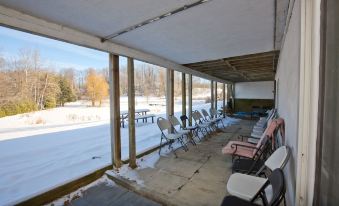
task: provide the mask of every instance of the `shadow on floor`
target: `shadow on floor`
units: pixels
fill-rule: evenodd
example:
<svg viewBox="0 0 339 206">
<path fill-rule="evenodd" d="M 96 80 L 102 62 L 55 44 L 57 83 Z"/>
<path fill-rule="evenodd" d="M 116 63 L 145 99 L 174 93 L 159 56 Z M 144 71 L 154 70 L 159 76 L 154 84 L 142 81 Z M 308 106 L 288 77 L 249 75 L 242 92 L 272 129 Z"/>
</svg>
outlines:
<svg viewBox="0 0 339 206">
<path fill-rule="evenodd" d="M 118 183 L 142 195 L 157 201 L 165 205 L 190 205 L 194 206 L 201 205 L 219 205 L 226 194 L 226 184 L 228 179 L 231 174 L 231 165 L 232 167 L 231 157 L 222 154 L 221 150 L 227 143 L 230 139 L 235 139 L 240 135 L 248 135 L 251 130 L 251 126 L 253 125 L 253 121 L 242 120 L 238 125 L 234 125 L 227 128 L 222 132 L 217 133 L 210 138 L 203 139 L 197 146 L 190 145 L 188 153 L 181 150 L 176 151 L 178 159 L 172 153 L 166 156 L 161 156 L 153 168 L 136 169 L 135 171 L 141 181 L 142 179 L 142 184 L 115 175 L 111 178 Z"/>
</svg>

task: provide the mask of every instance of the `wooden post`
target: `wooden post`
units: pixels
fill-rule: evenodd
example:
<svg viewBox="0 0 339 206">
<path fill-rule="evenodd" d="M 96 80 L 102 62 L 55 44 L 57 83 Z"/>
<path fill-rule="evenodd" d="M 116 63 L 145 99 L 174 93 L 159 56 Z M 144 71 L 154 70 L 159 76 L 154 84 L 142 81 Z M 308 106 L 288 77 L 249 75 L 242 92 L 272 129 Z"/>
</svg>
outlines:
<svg viewBox="0 0 339 206">
<path fill-rule="evenodd" d="M 233 82 L 232 86 L 232 90 L 230 91 L 232 91 L 231 95 L 232 99 L 232 106 L 234 112 L 235 110 L 235 105 L 236 107 L 235 102 L 235 85 Z"/>
<path fill-rule="evenodd" d="M 174 71 L 170 69 L 167 69 L 166 78 L 166 111 L 167 117 L 168 117 L 174 113 Z"/>
<path fill-rule="evenodd" d="M 217 102 L 218 104 L 218 98 L 217 100 L 218 96 L 218 91 L 217 93 L 218 90 L 217 83 L 215 80 L 214 91 L 215 89 L 214 100 L 215 106 L 214 107 L 217 111 L 218 107 L 217 104 L 218 106 Z"/>
<path fill-rule="evenodd" d="M 211 107 L 213 110 L 214 106 L 214 83 L 211 79 L 211 86 L 210 84 L 211 94 Z"/>
<path fill-rule="evenodd" d="M 181 89 L 182 95 L 182 115 L 186 115 L 186 77 L 185 73 L 182 73 L 182 82 L 181 87 L 182 85 Z M 183 126 L 186 127 L 186 122 L 187 121 L 183 122 Z"/>
<path fill-rule="evenodd" d="M 120 104 L 119 71 L 119 55 L 109 54 L 109 66 L 110 88 L 110 123 L 111 143 L 112 161 L 113 167 L 119 168 L 121 165 L 121 143 L 120 120 Z"/>
<path fill-rule="evenodd" d="M 171 86 L 171 115 L 174 115 L 174 70 L 171 69 L 170 72 L 171 70 L 170 74 L 171 74 L 170 78 Z"/>
<path fill-rule="evenodd" d="M 133 169 L 137 167 L 136 162 L 136 147 L 135 126 L 135 97 L 134 76 L 134 62 L 133 58 L 128 57 L 127 60 L 127 65 L 128 85 L 128 118 L 129 138 L 129 166 Z"/>
<path fill-rule="evenodd" d="M 222 89 L 222 96 L 223 102 L 222 106 L 223 104 L 222 108 L 223 106 L 222 112 L 224 119 L 226 116 L 225 112 L 226 106 L 226 100 L 225 89 L 225 85 L 223 82 Z"/>
<path fill-rule="evenodd" d="M 189 121 L 189 126 L 192 126 L 192 91 L 193 89 L 192 85 L 193 87 L 192 82 L 192 74 L 189 74 L 188 85 L 188 105 Z"/>
<path fill-rule="evenodd" d="M 231 84 L 227 84 L 227 98 L 226 96 L 227 101 L 229 101 L 231 97 L 232 91 L 232 85 Z"/>
</svg>

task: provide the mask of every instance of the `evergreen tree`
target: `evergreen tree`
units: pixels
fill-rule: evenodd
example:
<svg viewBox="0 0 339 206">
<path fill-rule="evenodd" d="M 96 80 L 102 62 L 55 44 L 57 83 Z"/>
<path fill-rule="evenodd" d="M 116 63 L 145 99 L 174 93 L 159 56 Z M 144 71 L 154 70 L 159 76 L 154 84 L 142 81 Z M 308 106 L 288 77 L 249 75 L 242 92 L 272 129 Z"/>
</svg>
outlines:
<svg viewBox="0 0 339 206">
<path fill-rule="evenodd" d="M 58 102 L 62 107 L 67 102 L 71 102 L 76 100 L 76 97 L 71 87 L 71 85 L 67 80 L 65 77 L 61 77 L 58 83 L 59 84 L 60 92 L 58 96 Z"/>
</svg>

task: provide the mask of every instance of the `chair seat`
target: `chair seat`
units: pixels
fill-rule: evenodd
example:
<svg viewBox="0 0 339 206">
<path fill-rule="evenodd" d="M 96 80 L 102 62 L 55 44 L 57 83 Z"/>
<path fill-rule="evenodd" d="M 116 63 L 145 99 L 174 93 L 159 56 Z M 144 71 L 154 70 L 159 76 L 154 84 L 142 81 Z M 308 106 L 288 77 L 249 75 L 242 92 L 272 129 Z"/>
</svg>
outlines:
<svg viewBox="0 0 339 206">
<path fill-rule="evenodd" d="M 190 130 L 194 130 L 198 127 L 196 126 L 188 126 L 184 129 Z"/>
<path fill-rule="evenodd" d="M 219 117 L 216 118 L 212 118 L 211 120 L 214 120 L 216 122 L 221 121 L 223 119 Z"/>
<path fill-rule="evenodd" d="M 235 159 L 232 166 L 232 170 L 233 172 L 244 173 L 248 173 L 251 168 L 251 174 L 253 174 L 259 171 L 260 168 L 264 165 L 264 161 L 262 160 L 257 160 L 257 161 L 250 159 Z"/>
<path fill-rule="evenodd" d="M 256 144 L 258 143 L 260 139 L 256 138 L 248 138 L 247 140 L 249 143 Z"/>
<path fill-rule="evenodd" d="M 197 125 L 198 127 L 203 128 L 208 127 L 211 125 L 208 123 L 201 123 Z"/>
<path fill-rule="evenodd" d="M 265 128 L 261 127 L 258 127 L 254 126 L 252 131 L 255 132 L 264 132 Z"/>
<path fill-rule="evenodd" d="M 230 177 L 227 184 L 227 190 L 230 194 L 238 197 L 245 200 L 250 201 L 254 198 L 257 193 L 268 180 L 264 178 L 253 176 L 248 175 L 240 173 L 235 173 L 230 176 Z"/>
<path fill-rule="evenodd" d="M 177 139 L 183 135 L 178 133 L 176 134 L 171 133 L 167 135 L 167 138 L 172 140 Z"/>
<path fill-rule="evenodd" d="M 180 130 L 176 132 L 180 133 L 178 134 L 185 135 L 190 133 L 190 130 Z"/>
<path fill-rule="evenodd" d="M 253 133 L 252 131 L 251 136 L 251 137 L 255 138 L 260 139 L 262 135 L 262 133 Z"/>
<path fill-rule="evenodd" d="M 231 141 L 222 149 L 222 153 L 225 154 L 231 154 L 240 156 L 249 158 L 253 158 L 254 153 L 254 149 L 252 148 L 237 146 L 237 150 L 234 145 L 232 148 L 232 144 L 237 144 L 246 146 L 255 147 L 255 145 L 249 143 L 237 141 Z"/>
<path fill-rule="evenodd" d="M 249 202 L 250 201 L 246 201 L 235 196 L 226 196 L 223 200 L 222 204 L 220 205 L 223 206 L 256 206 L 257 204 Z"/>
<path fill-rule="evenodd" d="M 256 127 L 264 127 L 266 122 L 257 122 L 255 126 Z"/>
<path fill-rule="evenodd" d="M 206 120 L 206 123 L 211 124 L 217 123 L 216 122 L 216 120 L 214 119 L 209 119 L 211 120 Z"/>
</svg>

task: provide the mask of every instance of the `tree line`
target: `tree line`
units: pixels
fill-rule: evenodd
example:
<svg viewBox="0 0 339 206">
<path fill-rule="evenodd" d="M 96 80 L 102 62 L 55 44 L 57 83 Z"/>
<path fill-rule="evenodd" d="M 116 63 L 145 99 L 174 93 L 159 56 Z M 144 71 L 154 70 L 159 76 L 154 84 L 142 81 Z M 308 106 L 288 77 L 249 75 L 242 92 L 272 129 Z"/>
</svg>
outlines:
<svg viewBox="0 0 339 206">
<path fill-rule="evenodd" d="M 65 103 L 75 101 L 79 99 L 86 99 L 90 101 L 92 106 L 101 106 L 103 100 L 107 98 L 109 93 L 109 75 L 108 68 L 90 68 L 84 71 L 71 68 L 57 68 L 52 65 L 48 65 L 41 56 L 39 50 L 25 49 L 21 49 L 16 57 L 9 58 L 5 58 L 0 54 L 0 117 L 33 111 L 51 108 L 58 106 L 64 106 Z M 166 69 L 156 66 L 139 62 L 135 66 L 135 95 L 148 97 L 153 96 L 164 97 L 166 90 Z M 121 96 L 127 95 L 128 88 L 127 79 L 127 70 L 126 66 L 121 66 L 120 71 L 120 92 Z M 176 73 L 174 81 L 175 92 L 175 96 L 181 96 L 181 73 Z M 209 83 L 194 78 L 193 85 L 198 88 L 209 88 Z"/>
<path fill-rule="evenodd" d="M 98 72 L 94 69 L 89 69 L 84 73 L 71 68 L 64 68 L 60 69 L 46 64 L 42 58 L 38 50 L 22 49 L 15 58 L 6 59 L 0 55 L 0 117 L 6 116 L 38 110 L 53 108 L 57 106 L 63 106 L 68 102 L 72 102 L 85 97 L 91 100 L 94 107 L 96 101 L 101 102 L 108 94 L 108 84 L 102 72 Z"/>
</svg>

